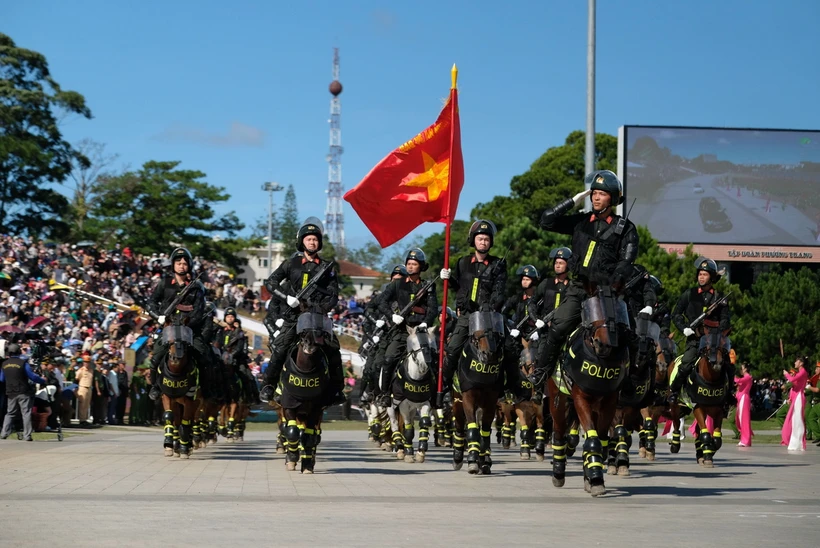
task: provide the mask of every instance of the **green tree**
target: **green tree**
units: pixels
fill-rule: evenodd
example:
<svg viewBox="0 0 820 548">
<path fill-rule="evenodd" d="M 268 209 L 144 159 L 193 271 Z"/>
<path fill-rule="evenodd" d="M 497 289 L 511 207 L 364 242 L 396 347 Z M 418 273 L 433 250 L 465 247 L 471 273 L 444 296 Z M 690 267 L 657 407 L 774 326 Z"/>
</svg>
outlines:
<svg viewBox="0 0 820 548">
<path fill-rule="evenodd" d="M 296 237 L 301 224 L 298 213 L 297 199 L 293 185 L 289 185 L 285 194 L 284 200 L 278 216 L 279 221 L 279 238 L 285 245 L 285 257 L 296 251 Z"/>
<path fill-rule="evenodd" d="M 356 264 L 372 269 L 377 270 L 381 267 L 383 260 L 383 249 L 375 242 L 369 242 L 360 248 L 347 251 L 345 259 Z"/>
<path fill-rule="evenodd" d="M 63 218 L 68 210 L 68 199 L 48 185 L 62 182 L 69 176 L 74 161 L 87 165 L 88 160 L 64 140 L 58 126 L 59 115 L 77 114 L 91 119 L 91 113 L 82 95 L 73 91 L 63 90 L 50 74 L 46 58 L 40 53 L 18 47 L 9 36 L 0 33 L 0 231 L 14 233 L 27 233 L 34 236 L 64 237 L 69 227 Z"/>
<path fill-rule="evenodd" d="M 229 200 L 230 196 L 224 192 L 224 188 L 213 186 L 201 180 L 207 175 L 199 171 L 178 169 L 179 162 L 148 161 L 139 171 L 131 171 L 118 176 L 102 177 L 94 189 L 98 199 L 92 214 L 99 222 L 101 243 L 108 245 L 118 242 L 140 253 L 161 252 L 173 245 L 185 245 L 195 254 L 218 260 L 234 271 L 244 262 L 236 256 L 236 252 L 254 242 L 237 238 L 236 234 L 245 227 L 233 212 L 217 215 L 212 206 Z"/>
<path fill-rule="evenodd" d="M 73 160 L 69 186 L 72 192 L 69 211 L 66 217 L 70 224 L 70 240 L 75 242 L 86 239 L 95 239 L 99 228 L 93 221 L 87 224 L 89 213 L 93 208 L 96 197 L 94 191 L 101 176 L 106 175 L 105 170 L 118 159 L 118 155 L 105 153 L 105 144 L 96 142 L 89 138 L 85 138 L 78 143 L 75 148 L 81 155 Z"/>
</svg>

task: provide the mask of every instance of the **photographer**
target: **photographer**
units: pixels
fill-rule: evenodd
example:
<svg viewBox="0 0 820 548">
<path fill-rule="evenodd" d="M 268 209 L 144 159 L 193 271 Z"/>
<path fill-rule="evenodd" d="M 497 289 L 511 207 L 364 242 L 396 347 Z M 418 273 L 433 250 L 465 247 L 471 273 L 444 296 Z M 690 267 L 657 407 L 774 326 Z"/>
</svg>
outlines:
<svg viewBox="0 0 820 548">
<path fill-rule="evenodd" d="M 21 358 L 21 349 L 18 343 L 10 343 L 6 350 L 9 357 L 2 364 L 2 370 L 0 370 L 0 382 L 6 382 L 6 394 L 8 401 L 8 409 L 0 435 L 0 439 L 6 439 L 12 430 L 14 421 L 16 415 L 21 415 L 24 430 L 23 434 L 26 441 L 33 441 L 32 436 L 33 432 L 31 420 L 31 411 L 34 388 L 29 381 L 43 385 L 47 384 L 47 380 L 34 374 L 27 360 Z"/>
</svg>

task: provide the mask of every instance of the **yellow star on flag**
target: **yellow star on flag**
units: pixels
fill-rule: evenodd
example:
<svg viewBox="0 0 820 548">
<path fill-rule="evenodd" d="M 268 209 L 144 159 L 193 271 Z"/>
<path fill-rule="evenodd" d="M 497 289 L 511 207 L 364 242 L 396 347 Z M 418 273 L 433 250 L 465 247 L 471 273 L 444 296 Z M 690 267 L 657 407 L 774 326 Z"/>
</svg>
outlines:
<svg viewBox="0 0 820 548">
<path fill-rule="evenodd" d="M 428 194 L 428 201 L 435 201 L 448 188 L 449 164 L 449 158 L 437 163 L 435 161 L 432 156 L 423 151 L 421 152 L 425 171 L 404 183 L 405 186 L 422 187 L 426 187 Z"/>
</svg>

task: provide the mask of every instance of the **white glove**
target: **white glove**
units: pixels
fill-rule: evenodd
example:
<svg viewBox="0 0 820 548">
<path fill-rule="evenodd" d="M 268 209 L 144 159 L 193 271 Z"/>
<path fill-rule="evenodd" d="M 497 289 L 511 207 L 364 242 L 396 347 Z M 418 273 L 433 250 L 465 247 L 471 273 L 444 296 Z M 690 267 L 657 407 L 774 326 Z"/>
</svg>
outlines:
<svg viewBox="0 0 820 548">
<path fill-rule="evenodd" d="M 299 301 L 296 297 L 292 296 L 287 296 L 287 303 L 291 308 L 295 308 L 299 307 Z"/>
<path fill-rule="evenodd" d="M 373 344 L 378 344 L 380 340 L 380 337 L 376 336 L 372 337 Z"/>
<path fill-rule="evenodd" d="M 378 329 L 380 329 L 385 325 L 385 321 L 381 319 L 380 319 L 376 321 L 375 324 Z"/>
<path fill-rule="evenodd" d="M 532 341 L 536 341 L 539 340 L 539 335 L 537 331 L 535 331 L 530 335 L 529 339 Z"/>
<path fill-rule="evenodd" d="M 274 331 L 273 338 L 275 339 L 280 335 L 280 331 L 278 329 L 275 333 Z"/>
<path fill-rule="evenodd" d="M 399 325 L 404 322 L 404 317 L 400 315 L 396 314 L 392 314 L 392 321 L 394 325 Z"/>
<path fill-rule="evenodd" d="M 427 329 L 427 325 L 424 321 L 417 326 L 417 329 Z"/>
<path fill-rule="evenodd" d="M 540 319 L 537 319 L 535 323 L 536 328 L 539 329 L 543 328 L 545 325 L 544 321 Z"/>
<path fill-rule="evenodd" d="M 691 328 L 687 327 L 683 330 L 683 335 L 688 338 L 689 337 L 693 336 L 695 333 Z"/>
<path fill-rule="evenodd" d="M 510 336 L 515 339 L 515 338 L 519 337 L 520 333 L 521 332 L 517 329 L 512 329 L 510 332 Z"/>
<path fill-rule="evenodd" d="M 653 310 L 651 306 L 646 306 L 638 313 L 643 314 L 652 314 Z"/>
<path fill-rule="evenodd" d="M 166 316 L 164 315 L 162 315 L 158 317 L 157 321 L 159 325 L 163 325 L 164 324 L 166 320 Z"/>
<path fill-rule="evenodd" d="M 591 194 L 591 189 L 590 189 L 577 194 L 573 197 L 573 202 L 575 203 L 576 207 L 582 205 L 583 202 L 585 198 Z"/>
<path fill-rule="evenodd" d="M 281 328 L 282 327 L 284 323 L 284 319 L 282 318 L 280 318 L 275 321 L 275 325 L 277 328 Z"/>
<path fill-rule="evenodd" d="M 444 280 L 446 280 L 450 278 L 450 269 L 441 269 L 440 274 L 440 278 Z"/>
</svg>

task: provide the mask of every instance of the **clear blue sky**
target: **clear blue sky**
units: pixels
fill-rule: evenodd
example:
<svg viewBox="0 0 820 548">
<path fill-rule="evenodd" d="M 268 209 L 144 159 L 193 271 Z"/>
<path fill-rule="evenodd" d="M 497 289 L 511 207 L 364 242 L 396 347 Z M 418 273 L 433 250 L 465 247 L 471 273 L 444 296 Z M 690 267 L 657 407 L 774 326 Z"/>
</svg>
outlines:
<svg viewBox="0 0 820 548">
<path fill-rule="evenodd" d="M 466 218 L 474 204 L 508 191 L 511 177 L 522 172 L 550 146 L 560 145 L 570 131 L 585 128 L 586 52 L 586 1 L 534 1 L 530 2 L 446 1 L 383 2 L 159 1 L 122 2 L 75 0 L 68 2 L 5 2 L 1 26 L 19 45 L 45 54 L 60 85 L 84 93 L 95 119 L 72 119 L 63 130 L 72 143 L 87 136 L 104 144 L 134 168 L 149 160 L 181 160 L 184 167 L 206 171 L 210 183 L 226 187 L 233 196 L 223 211 L 234 210 L 248 225 L 267 213 L 267 197 L 259 188 L 266 179 L 296 186 L 300 215 L 324 218 L 332 47 L 341 49 L 343 180 L 346 189 L 352 188 L 384 155 L 434 121 L 449 90 L 451 64 L 458 63 L 462 131 L 466 179 L 457 217 Z M 819 0 L 690 0 L 685 2 L 634 1 L 598 1 L 597 131 L 615 134 L 623 124 L 820 128 L 817 22 L 820 18 Z M 373 238 L 345 203 L 347 243 L 355 248 Z M 416 232 L 426 235 L 442 225 L 426 225 Z"/>
</svg>

